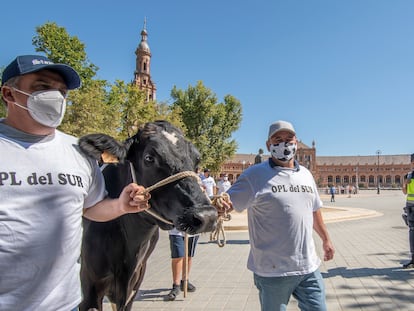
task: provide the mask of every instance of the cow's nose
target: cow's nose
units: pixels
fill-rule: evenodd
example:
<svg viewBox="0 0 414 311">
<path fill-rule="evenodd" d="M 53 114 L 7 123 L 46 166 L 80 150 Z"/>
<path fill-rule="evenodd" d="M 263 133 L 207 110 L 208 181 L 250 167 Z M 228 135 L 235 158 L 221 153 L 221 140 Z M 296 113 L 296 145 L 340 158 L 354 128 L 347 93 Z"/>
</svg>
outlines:
<svg viewBox="0 0 414 311">
<path fill-rule="evenodd" d="M 199 233 L 205 232 L 209 232 L 213 231 L 216 227 L 217 223 L 217 216 L 218 218 L 217 210 L 211 205 L 206 205 L 202 207 L 201 207 L 195 215 L 195 217 L 196 217 L 202 220 L 201 221 L 198 230 Z"/>
<path fill-rule="evenodd" d="M 178 230 L 183 231 L 189 234 L 194 234 L 199 233 L 210 232 L 214 230 L 216 226 L 217 222 L 217 211 L 213 206 L 209 205 L 205 205 L 200 207 L 200 206 L 193 208 L 191 213 L 186 213 L 178 219 L 178 223 L 177 228 Z"/>
</svg>

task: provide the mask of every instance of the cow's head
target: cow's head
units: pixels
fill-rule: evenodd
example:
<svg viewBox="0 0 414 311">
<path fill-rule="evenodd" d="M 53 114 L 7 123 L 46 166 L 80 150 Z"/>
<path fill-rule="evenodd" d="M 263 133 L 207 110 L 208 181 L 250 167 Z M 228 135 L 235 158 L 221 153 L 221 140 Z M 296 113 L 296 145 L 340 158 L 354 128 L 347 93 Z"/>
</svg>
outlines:
<svg viewBox="0 0 414 311">
<path fill-rule="evenodd" d="M 122 163 L 125 159 L 133 164 L 138 184 L 149 187 L 166 178 L 183 171 L 194 171 L 200 159 L 199 153 L 193 144 L 186 140 L 181 131 L 166 121 L 148 122 L 132 137 L 122 144 L 118 143 L 107 135 L 99 134 L 86 135 L 80 139 L 79 144 L 82 150 L 101 161 L 104 151 L 116 156 Z M 151 191 L 150 209 L 172 223 L 177 229 L 191 234 L 212 231 L 216 225 L 217 215 L 216 209 L 212 206 L 206 195 L 202 190 L 197 179 L 193 177 L 186 177 Z M 172 226 L 154 218 L 152 219 L 163 229 L 171 229 Z M 123 168 L 129 168 L 125 164 Z M 106 180 L 107 184 L 112 181 Z"/>
</svg>

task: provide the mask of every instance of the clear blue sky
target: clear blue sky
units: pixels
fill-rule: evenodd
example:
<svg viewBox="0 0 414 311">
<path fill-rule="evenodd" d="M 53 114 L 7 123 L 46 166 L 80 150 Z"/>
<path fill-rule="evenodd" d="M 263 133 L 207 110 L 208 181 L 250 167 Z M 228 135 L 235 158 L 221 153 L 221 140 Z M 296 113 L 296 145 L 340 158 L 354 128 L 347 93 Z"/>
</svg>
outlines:
<svg viewBox="0 0 414 311">
<path fill-rule="evenodd" d="M 35 34 L 35 27 L 51 21 L 66 29 L 71 36 L 76 36 L 85 44 L 89 60 L 100 68 L 98 77 L 113 82 L 117 79 L 132 81 L 135 67 L 135 50 L 141 39 L 140 34 L 146 16 L 147 20 L 148 42 L 152 53 L 151 72 L 158 89 L 157 100 L 171 103 L 170 92 L 173 86 L 184 89 L 200 80 L 222 100 L 227 93 L 240 99 L 243 109 L 243 122 L 234 136 L 239 145 L 238 153 L 256 153 L 260 147 L 266 150 L 265 143 L 269 124 L 280 119 L 291 121 L 295 125 L 298 138 L 309 147 L 316 141 L 317 156 L 342 155 L 373 155 L 378 149 L 384 154 L 409 154 L 414 152 L 413 132 L 414 122 L 414 77 L 414 0 L 269 0 L 265 1 L 225 0 L 196 1 L 192 0 L 166 1 L 151 0 L 87 1 L 74 0 L 66 2 L 41 0 L 25 4 L 6 0 L 1 6 L 2 35 L 0 43 L 0 66 L 6 66 L 16 55 L 34 53 L 31 41 Z"/>
</svg>

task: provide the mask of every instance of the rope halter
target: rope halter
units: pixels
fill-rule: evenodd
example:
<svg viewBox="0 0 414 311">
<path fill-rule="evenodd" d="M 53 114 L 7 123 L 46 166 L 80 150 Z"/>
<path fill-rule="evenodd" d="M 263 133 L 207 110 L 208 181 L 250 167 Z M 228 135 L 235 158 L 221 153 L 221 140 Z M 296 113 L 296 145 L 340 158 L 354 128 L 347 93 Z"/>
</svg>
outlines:
<svg viewBox="0 0 414 311">
<path fill-rule="evenodd" d="M 145 194 L 149 193 L 154 190 L 163 186 L 184 178 L 188 177 L 192 177 L 197 179 L 198 182 L 200 178 L 195 172 L 191 171 L 184 171 L 170 176 L 158 182 L 153 185 L 146 188 L 142 194 Z M 153 211 L 150 211 L 151 205 L 149 208 L 145 210 L 145 212 L 157 219 L 167 224 L 172 225 L 174 224 L 160 215 Z M 130 169 L 132 177 L 133 182 L 137 184 L 137 180 L 133 164 L 132 162 L 128 162 L 130 163 Z"/>
</svg>

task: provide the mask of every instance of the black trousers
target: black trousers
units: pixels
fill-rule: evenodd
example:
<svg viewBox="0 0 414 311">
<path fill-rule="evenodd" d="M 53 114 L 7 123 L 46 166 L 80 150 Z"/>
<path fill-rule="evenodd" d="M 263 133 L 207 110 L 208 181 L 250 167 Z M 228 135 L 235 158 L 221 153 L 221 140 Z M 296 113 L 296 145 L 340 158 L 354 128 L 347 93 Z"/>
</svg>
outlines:
<svg viewBox="0 0 414 311">
<path fill-rule="evenodd" d="M 410 251 L 412 256 L 414 256 L 414 204 L 408 203 L 407 202 L 406 209 L 407 217 L 407 221 L 409 229 L 409 237 Z"/>
</svg>

